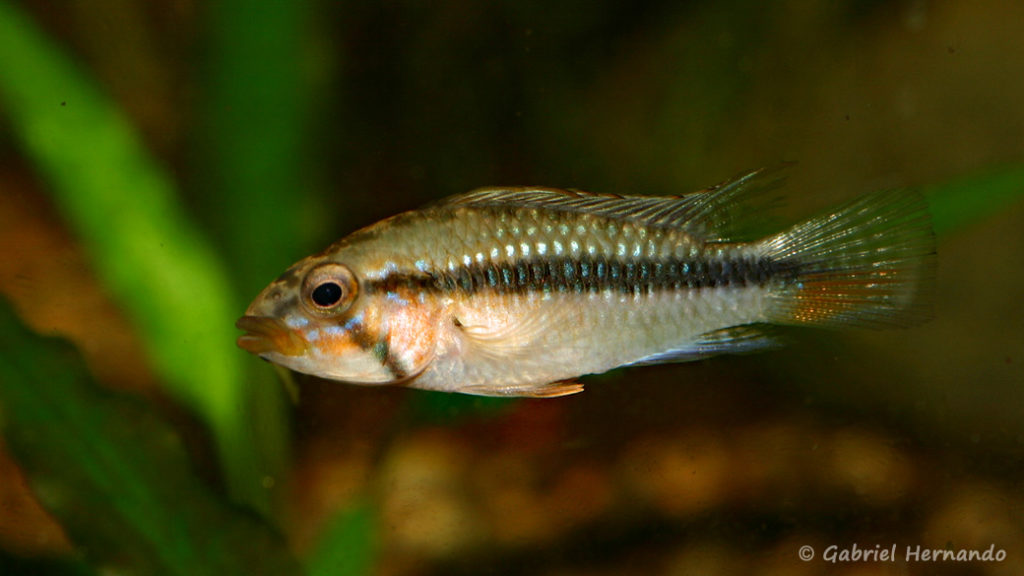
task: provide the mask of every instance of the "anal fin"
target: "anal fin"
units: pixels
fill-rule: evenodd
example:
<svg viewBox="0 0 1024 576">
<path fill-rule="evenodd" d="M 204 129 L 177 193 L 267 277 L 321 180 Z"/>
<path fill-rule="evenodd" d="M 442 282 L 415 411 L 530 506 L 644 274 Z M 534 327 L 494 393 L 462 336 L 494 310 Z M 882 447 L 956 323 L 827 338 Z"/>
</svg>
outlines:
<svg viewBox="0 0 1024 576">
<path fill-rule="evenodd" d="M 634 366 L 693 361 L 725 353 L 734 354 L 744 354 L 779 347 L 779 341 L 771 335 L 771 327 L 763 324 L 747 324 L 729 327 L 705 333 L 691 344 L 657 353 L 628 364 Z"/>
</svg>

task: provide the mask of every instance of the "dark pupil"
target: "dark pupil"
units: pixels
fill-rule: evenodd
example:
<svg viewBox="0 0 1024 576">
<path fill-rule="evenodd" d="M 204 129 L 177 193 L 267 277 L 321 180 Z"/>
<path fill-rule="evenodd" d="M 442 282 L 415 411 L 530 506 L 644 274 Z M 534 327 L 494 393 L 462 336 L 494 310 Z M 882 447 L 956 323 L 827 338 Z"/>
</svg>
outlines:
<svg viewBox="0 0 1024 576">
<path fill-rule="evenodd" d="M 337 303 L 342 298 L 342 289 L 339 284 L 332 282 L 325 282 L 314 289 L 311 296 L 315 304 L 322 307 L 328 307 Z"/>
</svg>

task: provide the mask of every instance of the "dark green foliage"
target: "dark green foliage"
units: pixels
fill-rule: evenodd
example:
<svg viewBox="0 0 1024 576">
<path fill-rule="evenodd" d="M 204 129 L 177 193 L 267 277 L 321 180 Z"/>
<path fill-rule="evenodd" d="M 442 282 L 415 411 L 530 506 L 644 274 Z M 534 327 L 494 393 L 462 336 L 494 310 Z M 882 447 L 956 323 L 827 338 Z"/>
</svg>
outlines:
<svg viewBox="0 0 1024 576">
<path fill-rule="evenodd" d="M 59 521 L 82 554 L 98 567 L 109 567 L 141 574 L 299 574 L 299 565 L 286 549 L 281 538 L 250 513 L 231 507 L 195 475 L 177 435 L 157 414 L 139 400 L 101 390 L 90 378 L 77 352 L 66 342 L 40 337 L 21 325 L 8 305 L 0 305 L 0 403 L 3 407 L 3 429 L 6 442 L 21 465 L 36 496 Z"/>
<path fill-rule="evenodd" d="M 372 573 L 377 549 L 375 535 L 377 526 L 376 513 L 370 501 L 361 498 L 349 508 L 336 516 L 332 522 L 325 530 L 316 551 L 306 563 L 310 576 L 358 576 Z"/>
</svg>

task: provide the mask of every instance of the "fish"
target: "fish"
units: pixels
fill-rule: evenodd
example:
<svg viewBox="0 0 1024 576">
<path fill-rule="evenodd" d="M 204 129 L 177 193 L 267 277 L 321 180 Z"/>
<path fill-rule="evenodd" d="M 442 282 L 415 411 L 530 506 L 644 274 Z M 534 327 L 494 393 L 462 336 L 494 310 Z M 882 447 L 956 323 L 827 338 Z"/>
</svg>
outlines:
<svg viewBox="0 0 1024 576">
<path fill-rule="evenodd" d="M 936 256 L 935 239 L 925 198 L 910 189 L 870 193 L 777 232 L 750 238 L 750 230 L 765 222 L 766 193 L 781 185 L 780 171 L 762 168 L 694 193 L 674 196 L 631 196 L 542 187 L 485 187 L 396 215 L 359 230 L 291 266 L 256 297 L 235 326 L 246 332 L 236 340 L 240 348 L 286 368 L 326 379 L 366 385 L 395 384 L 420 389 L 500 397 L 558 397 L 583 391 L 579 378 L 620 367 L 691 361 L 720 354 L 754 352 L 779 345 L 773 325 L 831 328 L 913 327 L 929 319 Z"/>
</svg>

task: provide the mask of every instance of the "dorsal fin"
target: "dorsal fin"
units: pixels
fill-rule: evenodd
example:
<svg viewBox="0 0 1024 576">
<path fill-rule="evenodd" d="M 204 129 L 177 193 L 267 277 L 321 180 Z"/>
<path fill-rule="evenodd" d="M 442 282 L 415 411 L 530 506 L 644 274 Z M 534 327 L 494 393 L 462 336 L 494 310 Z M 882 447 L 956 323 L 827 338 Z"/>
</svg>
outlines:
<svg viewBox="0 0 1024 576">
<path fill-rule="evenodd" d="M 708 240 L 731 240 L 744 230 L 743 223 L 752 215 L 760 212 L 758 203 L 752 202 L 753 198 L 777 187 L 784 176 L 782 169 L 761 169 L 749 172 L 707 189 L 680 196 L 630 196 L 541 187 L 486 187 L 443 200 L 437 206 L 449 206 L 538 208 L 548 210 L 590 214 L 613 219 L 635 222 L 647 226 L 680 229 L 699 235 Z"/>
</svg>

